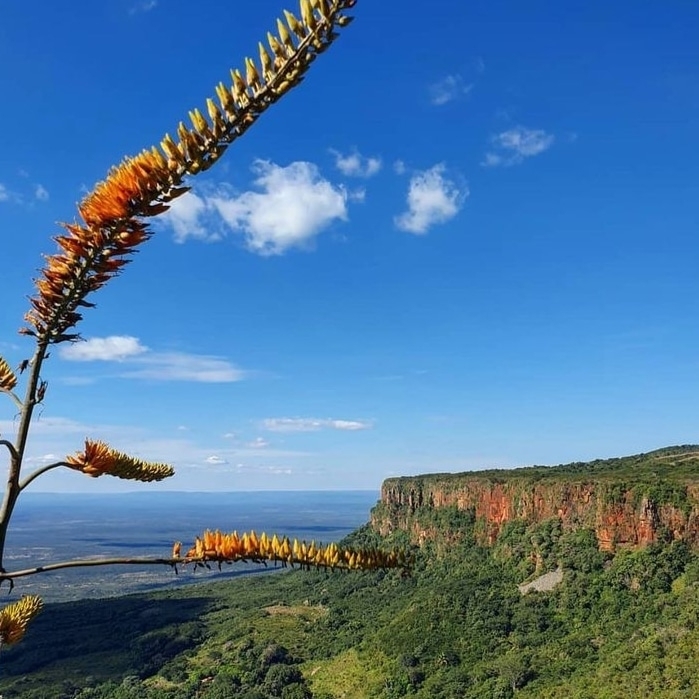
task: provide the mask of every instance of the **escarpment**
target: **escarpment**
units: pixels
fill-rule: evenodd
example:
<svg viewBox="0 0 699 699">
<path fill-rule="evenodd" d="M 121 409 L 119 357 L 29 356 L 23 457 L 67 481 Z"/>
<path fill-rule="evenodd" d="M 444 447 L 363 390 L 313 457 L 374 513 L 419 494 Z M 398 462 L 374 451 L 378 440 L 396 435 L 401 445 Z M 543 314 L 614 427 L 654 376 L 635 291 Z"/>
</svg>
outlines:
<svg viewBox="0 0 699 699">
<path fill-rule="evenodd" d="M 558 517 L 564 530 L 586 528 L 594 531 L 601 549 L 611 551 L 621 547 L 642 547 L 657 541 L 684 540 L 699 549 L 699 446 L 688 445 L 661 449 L 647 454 L 551 467 L 538 466 L 508 470 L 479 471 L 456 474 L 437 474 L 387 479 L 382 486 L 380 503 L 372 512 L 372 526 L 384 535 L 398 528 L 407 531 L 414 542 L 420 542 L 431 536 L 427 514 L 451 509 L 471 513 L 477 525 L 479 543 L 494 544 L 505 523 L 516 519 L 532 524 Z"/>
</svg>

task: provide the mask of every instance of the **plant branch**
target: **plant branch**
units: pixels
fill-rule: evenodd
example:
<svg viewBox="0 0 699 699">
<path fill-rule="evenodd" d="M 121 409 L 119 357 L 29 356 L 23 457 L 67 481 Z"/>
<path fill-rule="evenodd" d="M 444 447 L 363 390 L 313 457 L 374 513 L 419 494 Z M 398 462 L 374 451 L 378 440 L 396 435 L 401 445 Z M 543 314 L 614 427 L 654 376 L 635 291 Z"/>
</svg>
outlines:
<svg viewBox="0 0 699 699">
<path fill-rule="evenodd" d="M 63 466 L 69 467 L 71 465 L 64 461 L 61 461 L 43 466 L 27 476 L 26 478 L 19 482 L 19 492 L 23 491 L 31 482 L 41 475 L 55 468 Z"/>
<path fill-rule="evenodd" d="M 103 566 L 118 565 L 165 565 L 174 566 L 190 562 L 190 559 L 180 558 L 156 558 L 133 557 L 129 558 L 115 558 L 80 560 L 64 561 L 11 572 L 4 572 L 0 573 L 0 584 L 6 580 L 12 581 L 17 578 L 24 577 L 40 573 L 70 568 Z"/>
<path fill-rule="evenodd" d="M 4 570 L 2 564 L 8 527 L 20 489 L 19 481 L 24 453 L 35 406 L 41 401 L 37 393 L 40 383 L 40 373 L 43 361 L 46 355 L 48 344 L 48 340 L 38 340 L 34 355 L 29 364 L 29 374 L 24 401 L 22 405 L 16 441 L 14 447 L 10 450 L 11 456 L 6 485 L 2 505 L 0 509 L 0 571 Z"/>
<path fill-rule="evenodd" d="M 4 440 L 0 440 L 0 445 L 4 446 L 9 450 L 10 454 L 13 459 L 16 459 L 18 456 L 17 452 L 13 444 L 7 440 L 2 439 Z"/>
</svg>

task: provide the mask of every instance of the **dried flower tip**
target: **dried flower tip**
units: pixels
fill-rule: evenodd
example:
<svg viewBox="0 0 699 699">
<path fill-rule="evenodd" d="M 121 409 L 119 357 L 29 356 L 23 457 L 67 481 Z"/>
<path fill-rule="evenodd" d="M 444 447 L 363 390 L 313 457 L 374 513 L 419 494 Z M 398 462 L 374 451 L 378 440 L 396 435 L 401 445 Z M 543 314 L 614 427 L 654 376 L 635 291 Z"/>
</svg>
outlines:
<svg viewBox="0 0 699 699">
<path fill-rule="evenodd" d="M 0 611 L 0 644 L 5 645 L 11 645 L 21 640 L 25 633 L 28 624 L 39 612 L 42 609 L 43 603 L 40 597 L 33 595 L 28 595 L 23 597 L 18 601 L 8 605 Z"/>
<path fill-rule="evenodd" d="M 6 361 L 0 356 L 0 390 L 11 392 L 15 387 L 17 383 L 17 378 L 16 376 Z"/>
</svg>

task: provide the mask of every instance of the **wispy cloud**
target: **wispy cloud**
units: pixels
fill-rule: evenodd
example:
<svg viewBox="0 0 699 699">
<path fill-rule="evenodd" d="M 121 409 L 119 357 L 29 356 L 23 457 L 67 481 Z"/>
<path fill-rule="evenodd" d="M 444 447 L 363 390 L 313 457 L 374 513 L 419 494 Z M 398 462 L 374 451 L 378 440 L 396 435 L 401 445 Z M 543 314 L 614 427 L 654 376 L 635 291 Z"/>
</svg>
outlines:
<svg viewBox="0 0 699 699">
<path fill-rule="evenodd" d="M 510 166 L 521 163 L 526 159 L 543 153 L 553 145 L 555 137 L 541 129 L 531 129 L 521 126 L 517 126 L 491 137 L 492 149 L 486 153 L 481 165 L 485 167 Z"/>
<path fill-rule="evenodd" d="M 310 162 L 296 161 L 285 167 L 263 160 L 257 160 L 251 167 L 256 176 L 253 183 L 258 191 L 235 192 L 227 185 L 221 185 L 214 193 L 200 196 L 189 193 L 174 202 L 172 208 L 160 220 L 173 227 L 177 242 L 183 242 L 190 238 L 216 241 L 228 230 L 243 234 L 247 249 L 262 256 L 281 255 L 291 249 L 309 249 L 318 235 L 334 222 L 347 220 L 347 202 L 351 198 L 343 187 L 335 185 L 321 176 L 317 166 Z"/>
<path fill-rule="evenodd" d="M 331 152 L 335 158 L 335 166 L 344 176 L 368 178 L 376 174 L 381 170 L 382 162 L 380 158 L 376 157 L 368 157 L 362 156 L 356 149 L 345 156 L 337 150 L 331 149 Z"/>
<path fill-rule="evenodd" d="M 34 201 L 47 201 L 49 198 L 49 193 L 47 189 L 40 184 L 34 185 L 34 189 L 29 194 L 26 190 L 26 186 L 22 188 L 22 192 L 10 189 L 5 185 L 0 183 L 0 202 L 8 202 L 21 205 L 31 206 Z"/>
<path fill-rule="evenodd" d="M 139 368 L 121 373 L 122 378 L 140 378 L 161 381 L 185 381 L 205 383 L 227 383 L 240 381 L 247 377 L 247 372 L 236 367 L 227 360 L 218 356 L 199 355 L 177 352 L 164 353 L 160 352 L 153 352 L 134 359 Z"/>
<path fill-rule="evenodd" d="M 430 99 L 431 103 L 436 106 L 441 106 L 466 95 L 474 88 L 472 83 L 466 84 L 460 74 L 449 74 L 429 87 Z"/>
<path fill-rule="evenodd" d="M 332 419 L 328 418 L 269 418 L 262 421 L 261 426 L 263 429 L 274 432 L 314 432 L 326 429 L 331 429 L 343 431 L 358 431 L 372 428 L 372 423 L 367 421 L 361 420 Z"/>
<path fill-rule="evenodd" d="M 246 444 L 246 447 L 254 449 L 265 449 L 270 445 L 269 441 L 268 441 L 261 437 L 257 437 L 257 438 Z"/>
<path fill-rule="evenodd" d="M 93 338 L 61 347 L 59 353 L 61 358 L 71 361 L 121 361 L 147 352 L 148 348 L 141 344 L 137 337 L 130 336 L 111 336 L 102 338 Z"/>
<path fill-rule="evenodd" d="M 101 361 L 128 364 L 129 368 L 116 375 L 122 378 L 137 378 L 164 381 L 186 381 L 208 383 L 225 383 L 239 381 L 246 377 L 246 372 L 236 367 L 226 359 L 218 356 L 192 354 L 180 352 L 155 352 L 140 343 L 139 339 L 131 336 L 112 336 L 104 338 L 92 338 L 83 342 L 76 343 L 60 348 L 59 355 L 62 359 L 80 362 Z"/>
<path fill-rule="evenodd" d="M 136 14 L 148 12 L 154 9 L 158 4 L 158 0 L 143 0 L 133 5 L 129 10 L 129 15 L 134 15 Z"/>
<path fill-rule="evenodd" d="M 408 189 L 407 200 L 407 211 L 395 217 L 395 224 L 401 230 L 416 234 L 424 234 L 434 225 L 445 222 L 456 216 L 469 192 L 465 185 L 459 187 L 456 183 L 445 176 L 445 164 L 438 164 L 427 170 L 417 172 L 411 178 Z"/>
</svg>

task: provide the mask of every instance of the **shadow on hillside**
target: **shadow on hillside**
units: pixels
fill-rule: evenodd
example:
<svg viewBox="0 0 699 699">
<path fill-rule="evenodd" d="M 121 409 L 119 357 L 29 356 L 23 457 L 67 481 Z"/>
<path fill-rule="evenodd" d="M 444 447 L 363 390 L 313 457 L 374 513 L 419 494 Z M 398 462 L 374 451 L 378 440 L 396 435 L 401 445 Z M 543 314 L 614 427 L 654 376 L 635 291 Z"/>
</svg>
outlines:
<svg viewBox="0 0 699 699">
<path fill-rule="evenodd" d="M 59 664 L 61 669 L 105 679 L 126 674 L 145 676 L 153 672 L 170 658 L 200 641 L 204 632 L 204 624 L 200 619 L 212 602 L 205 597 L 169 598 L 150 598 L 144 595 L 136 595 L 127 597 L 80 601 L 48 605 L 30 625 L 25 638 L 15 647 L 3 650 L 0 659 L 0 678 L 4 680 L 50 668 L 52 664 Z"/>
</svg>

